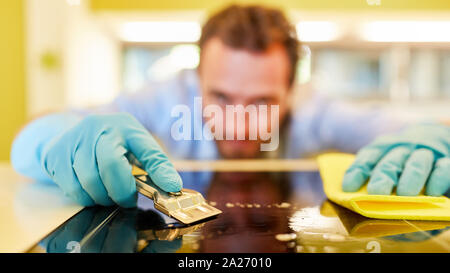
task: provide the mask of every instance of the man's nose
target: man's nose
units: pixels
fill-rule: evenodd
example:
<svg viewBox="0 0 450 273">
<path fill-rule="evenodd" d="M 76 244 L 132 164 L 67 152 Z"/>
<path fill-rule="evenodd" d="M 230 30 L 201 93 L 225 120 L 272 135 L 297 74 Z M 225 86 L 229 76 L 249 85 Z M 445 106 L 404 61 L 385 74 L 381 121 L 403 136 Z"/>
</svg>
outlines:
<svg viewBox="0 0 450 273">
<path fill-rule="evenodd" d="M 258 118 L 256 113 L 238 113 L 232 112 L 234 113 L 228 113 L 225 117 L 225 135 L 226 139 L 231 140 L 254 140 L 257 138 L 258 124 L 257 122 Z"/>
</svg>

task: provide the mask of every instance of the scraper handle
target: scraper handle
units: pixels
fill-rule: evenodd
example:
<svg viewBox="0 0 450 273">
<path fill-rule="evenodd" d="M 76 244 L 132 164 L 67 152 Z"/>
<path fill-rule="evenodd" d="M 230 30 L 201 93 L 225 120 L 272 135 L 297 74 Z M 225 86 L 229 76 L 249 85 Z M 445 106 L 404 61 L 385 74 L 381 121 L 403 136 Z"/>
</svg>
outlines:
<svg viewBox="0 0 450 273">
<path fill-rule="evenodd" d="M 142 169 L 143 167 L 142 165 L 130 151 L 125 155 L 132 166 L 132 174 L 135 178 L 137 191 L 155 201 L 158 196 L 164 195 L 162 196 L 170 195 L 177 196 L 181 194 L 181 192 L 175 193 L 167 193 L 160 188 L 152 181 L 147 172 Z"/>
<path fill-rule="evenodd" d="M 147 182 L 142 181 L 141 179 L 143 176 L 136 177 L 135 175 L 136 187 L 137 191 L 144 195 L 153 200 L 155 200 L 155 196 L 156 198 L 158 194 L 158 190 L 153 187 Z M 151 182 L 150 183 L 154 184 L 155 183 Z"/>
<path fill-rule="evenodd" d="M 141 193 L 149 198 L 154 199 L 158 191 L 158 189 L 156 185 L 151 180 L 146 171 L 142 170 L 143 166 L 131 152 L 127 152 L 125 155 L 129 162 L 132 166 L 132 175 L 134 176 L 136 183 L 136 189 Z"/>
</svg>

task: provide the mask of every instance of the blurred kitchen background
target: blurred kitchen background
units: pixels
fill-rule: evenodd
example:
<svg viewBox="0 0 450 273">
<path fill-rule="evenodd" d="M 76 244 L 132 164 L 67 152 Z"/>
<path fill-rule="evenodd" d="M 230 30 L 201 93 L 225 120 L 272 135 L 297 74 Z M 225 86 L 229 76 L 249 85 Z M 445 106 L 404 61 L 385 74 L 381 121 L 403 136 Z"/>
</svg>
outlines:
<svg viewBox="0 0 450 273">
<path fill-rule="evenodd" d="M 8 160 L 10 145 L 14 136 L 25 122 L 39 115 L 69 107 L 85 107 L 109 102 L 121 92 L 135 92 L 147 81 L 162 81 L 182 69 L 196 67 L 199 59 L 196 42 L 200 35 L 202 22 L 214 11 L 231 3 L 253 3 L 257 1 L 216 1 L 196 0 L 192 1 L 172 0 L 159 1 L 133 0 L 2 0 L 0 4 L 0 111 L 1 117 L 0 160 Z M 417 120 L 435 118 L 450 119 L 450 0 L 411 1 L 407 0 L 308 0 L 265 0 L 257 3 L 282 8 L 297 27 L 299 38 L 303 43 L 301 60 L 299 64 L 297 83 L 301 90 L 313 89 L 330 96 L 360 104 L 364 107 L 380 106 L 396 115 Z"/>
</svg>

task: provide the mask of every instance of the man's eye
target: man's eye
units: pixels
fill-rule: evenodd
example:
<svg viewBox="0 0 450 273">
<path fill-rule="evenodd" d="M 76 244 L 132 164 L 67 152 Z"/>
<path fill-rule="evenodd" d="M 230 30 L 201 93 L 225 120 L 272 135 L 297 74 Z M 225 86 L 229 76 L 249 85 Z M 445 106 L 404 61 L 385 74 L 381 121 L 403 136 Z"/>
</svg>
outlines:
<svg viewBox="0 0 450 273">
<path fill-rule="evenodd" d="M 226 104 L 228 101 L 226 97 L 226 96 L 220 94 L 216 94 L 215 97 L 216 101 L 221 104 Z"/>
<path fill-rule="evenodd" d="M 261 98 L 256 100 L 255 99 L 254 104 L 259 105 L 268 105 L 270 102 L 270 100 L 266 98 Z"/>
</svg>

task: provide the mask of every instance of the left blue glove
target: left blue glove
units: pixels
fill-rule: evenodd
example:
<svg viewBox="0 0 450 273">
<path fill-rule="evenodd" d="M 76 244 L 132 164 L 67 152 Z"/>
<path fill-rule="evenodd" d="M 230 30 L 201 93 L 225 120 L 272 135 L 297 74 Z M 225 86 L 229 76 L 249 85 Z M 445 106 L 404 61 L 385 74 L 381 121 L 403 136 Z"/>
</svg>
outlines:
<svg viewBox="0 0 450 273">
<path fill-rule="evenodd" d="M 396 186 L 396 195 L 407 196 L 413 196 L 418 195 L 426 184 L 425 195 L 440 196 L 446 193 L 450 187 L 450 128 L 442 125 L 432 124 L 425 124 L 408 128 L 401 133 L 379 137 L 373 142 L 359 151 L 355 160 L 344 176 L 343 183 L 343 191 L 352 192 L 359 190 L 370 177 L 367 188 L 368 194 L 389 195 Z"/>
<path fill-rule="evenodd" d="M 62 113 L 41 118 L 28 125 L 15 140 L 12 149 L 11 157 L 13 165 L 19 172 L 38 180 L 45 179 L 45 175 L 58 185 L 65 194 L 83 206 L 91 206 L 97 204 L 108 206 L 115 203 L 125 207 L 134 207 L 136 203 L 136 187 L 134 178 L 131 173 L 132 167 L 125 156 L 130 152 L 137 158 L 154 182 L 163 190 L 169 192 L 176 192 L 182 190 L 182 181 L 178 173 L 154 138 L 134 117 L 126 113 L 105 114 L 101 115 L 95 114 L 84 117 L 79 117 L 73 114 Z"/>
</svg>

